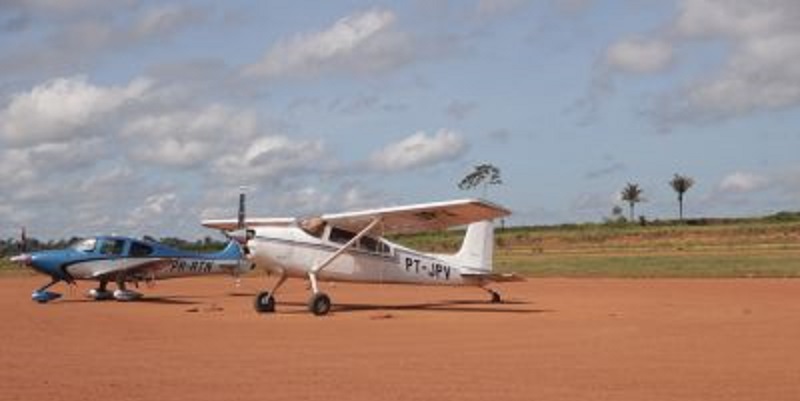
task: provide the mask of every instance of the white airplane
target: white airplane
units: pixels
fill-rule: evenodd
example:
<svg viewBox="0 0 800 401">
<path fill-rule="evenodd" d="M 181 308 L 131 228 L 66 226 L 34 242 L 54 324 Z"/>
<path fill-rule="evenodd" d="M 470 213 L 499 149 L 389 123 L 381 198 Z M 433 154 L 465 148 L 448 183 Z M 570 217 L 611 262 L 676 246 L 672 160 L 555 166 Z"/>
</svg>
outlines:
<svg viewBox="0 0 800 401">
<path fill-rule="evenodd" d="M 491 296 L 491 302 L 501 302 L 501 295 L 488 287 L 492 282 L 521 281 L 520 277 L 513 274 L 499 274 L 492 271 L 494 240 L 494 226 L 492 220 L 510 214 L 507 209 L 484 200 L 468 199 L 317 216 L 309 218 L 245 218 L 245 229 L 231 232 L 239 227 L 236 219 L 212 219 L 201 222 L 204 226 L 222 230 L 245 244 L 245 253 L 250 261 L 279 277 L 271 290 L 258 293 L 255 299 L 255 309 L 260 313 L 275 312 L 275 294 L 288 277 L 309 279 L 312 295 L 308 303 L 309 310 L 316 315 L 326 315 L 331 309 L 331 298 L 320 290 L 318 281 L 338 281 L 368 283 L 392 283 L 455 286 L 475 286 L 485 289 Z M 420 252 L 386 240 L 383 235 L 439 230 L 468 224 L 460 250 L 454 254 L 436 254 Z"/>
</svg>

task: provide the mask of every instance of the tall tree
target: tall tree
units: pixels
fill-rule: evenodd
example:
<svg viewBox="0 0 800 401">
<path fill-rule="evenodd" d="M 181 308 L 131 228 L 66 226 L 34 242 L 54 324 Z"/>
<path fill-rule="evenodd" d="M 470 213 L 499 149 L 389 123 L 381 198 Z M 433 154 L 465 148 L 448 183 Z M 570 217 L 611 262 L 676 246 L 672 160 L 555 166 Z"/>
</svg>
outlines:
<svg viewBox="0 0 800 401">
<path fill-rule="evenodd" d="M 622 190 L 621 195 L 621 200 L 628 202 L 630 210 L 630 221 L 633 222 L 634 220 L 634 212 L 635 204 L 643 201 L 644 199 L 642 197 L 643 191 L 638 184 L 627 183 L 626 187 Z"/>
<path fill-rule="evenodd" d="M 683 221 L 683 207 L 684 195 L 694 184 L 694 179 L 688 176 L 684 176 L 676 173 L 673 178 L 669 183 L 678 195 L 679 211 L 679 217 L 680 221 Z"/>
<path fill-rule="evenodd" d="M 468 190 L 476 187 L 482 184 L 483 186 L 483 197 L 485 198 L 487 194 L 487 189 L 488 185 L 497 185 L 502 184 L 502 180 L 500 176 L 500 169 L 492 164 L 485 163 L 475 166 L 473 171 L 468 174 L 459 182 L 458 187 L 463 190 Z"/>
</svg>

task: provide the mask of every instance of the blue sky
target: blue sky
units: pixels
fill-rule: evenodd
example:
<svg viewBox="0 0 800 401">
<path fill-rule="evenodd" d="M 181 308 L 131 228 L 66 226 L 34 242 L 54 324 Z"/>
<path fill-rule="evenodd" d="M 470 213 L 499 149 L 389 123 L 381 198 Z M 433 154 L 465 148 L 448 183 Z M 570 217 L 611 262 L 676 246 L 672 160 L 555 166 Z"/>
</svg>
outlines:
<svg viewBox="0 0 800 401">
<path fill-rule="evenodd" d="M 374 2 L 356 1 L 163 2 L 78 0 L 74 1 L 36 0 L 0 2 L 0 237 L 16 236 L 22 224 L 33 236 L 49 238 L 100 233 L 195 237 L 212 234 L 198 225 L 201 218 L 234 216 L 238 186 L 248 185 L 250 214 L 265 216 L 302 215 L 481 195 L 459 190 L 455 184 L 477 164 L 490 162 L 501 168 L 504 184 L 490 189 L 489 198 L 514 210 L 510 224 L 545 224 L 603 220 L 619 202 L 618 193 L 628 181 L 642 185 L 646 200 L 636 212 L 651 218 L 674 218 L 677 198 L 667 184 L 674 173 L 688 174 L 697 181 L 686 197 L 688 216 L 744 216 L 800 209 L 800 134 L 800 24 L 800 4 L 792 0 L 734 1 L 712 0 L 647 1 L 511 0 Z"/>
</svg>

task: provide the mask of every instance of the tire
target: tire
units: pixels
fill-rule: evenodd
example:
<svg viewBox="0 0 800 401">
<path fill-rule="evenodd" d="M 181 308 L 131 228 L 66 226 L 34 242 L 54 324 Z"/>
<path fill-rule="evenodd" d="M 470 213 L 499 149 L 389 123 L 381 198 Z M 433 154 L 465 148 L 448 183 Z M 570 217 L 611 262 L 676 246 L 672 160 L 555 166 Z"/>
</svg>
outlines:
<svg viewBox="0 0 800 401">
<path fill-rule="evenodd" d="M 491 303 L 502 303 L 502 299 L 500 294 L 496 292 L 492 291 L 491 294 Z"/>
<path fill-rule="evenodd" d="M 267 291 L 258 293 L 254 300 L 254 309 L 259 313 L 271 313 L 275 311 L 275 298 Z"/>
<path fill-rule="evenodd" d="M 313 295 L 312 296 L 308 303 L 309 310 L 316 316 L 322 316 L 327 315 L 331 308 L 331 303 L 330 299 L 326 294 L 322 293 L 318 293 Z"/>
</svg>

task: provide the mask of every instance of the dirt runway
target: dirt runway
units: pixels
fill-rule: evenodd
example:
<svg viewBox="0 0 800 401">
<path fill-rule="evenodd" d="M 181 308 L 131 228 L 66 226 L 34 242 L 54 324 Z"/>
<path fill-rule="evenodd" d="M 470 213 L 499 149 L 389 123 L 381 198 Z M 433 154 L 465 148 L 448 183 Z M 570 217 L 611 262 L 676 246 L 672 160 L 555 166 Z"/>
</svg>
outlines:
<svg viewBox="0 0 800 401">
<path fill-rule="evenodd" d="M 684 400 L 800 400 L 800 280 L 662 280 L 534 279 L 500 287 L 508 303 L 500 305 L 485 304 L 486 294 L 476 289 L 390 286 L 324 285 L 336 305 L 332 314 L 322 318 L 312 316 L 304 308 L 308 295 L 303 282 L 290 282 L 279 295 L 277 314 L 257 315 L 251 308 L 253 294 L 268 283 L 263 277 L 246 278 L 237 290 L 230 279 L 221 277 L 166 281 L 144 291 L 148 298 L 136 303 L 96 302 L 81 298 L 89 283 L 82 283 L 75 293 L 45 306 L 30 301 L 31 290 L 47 282 L 43 277 L 0 277 L 0 400 L 334 400 Z"/>
</svg>

